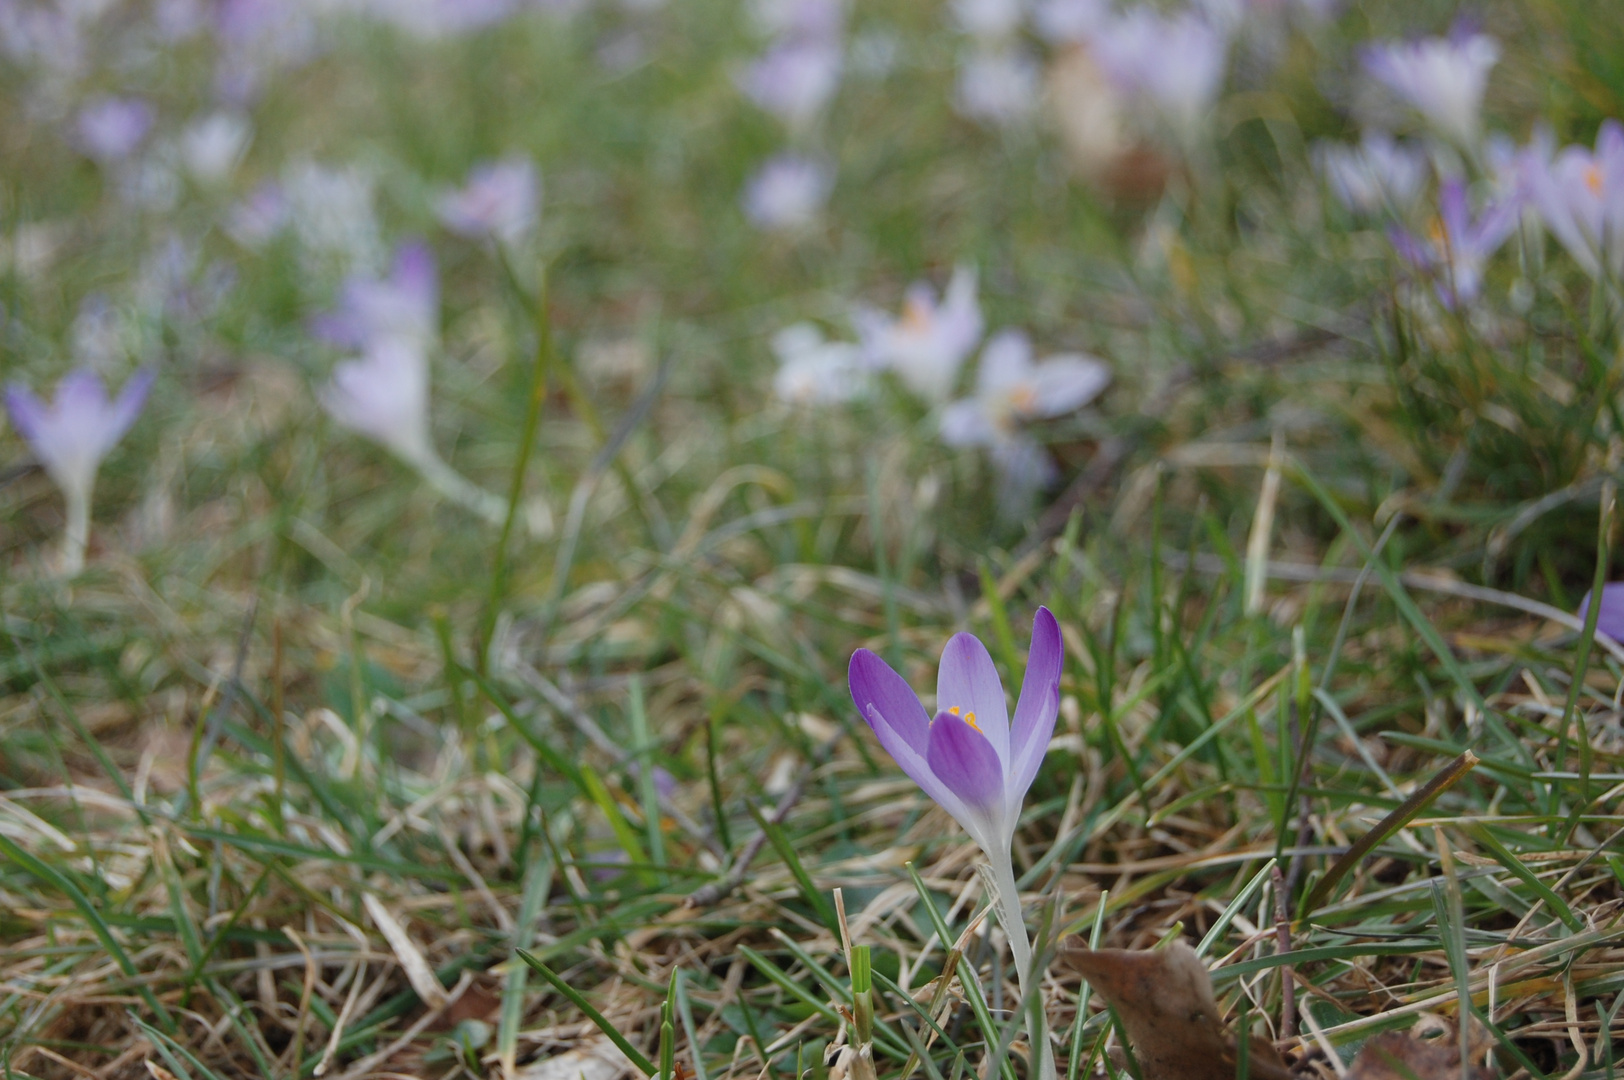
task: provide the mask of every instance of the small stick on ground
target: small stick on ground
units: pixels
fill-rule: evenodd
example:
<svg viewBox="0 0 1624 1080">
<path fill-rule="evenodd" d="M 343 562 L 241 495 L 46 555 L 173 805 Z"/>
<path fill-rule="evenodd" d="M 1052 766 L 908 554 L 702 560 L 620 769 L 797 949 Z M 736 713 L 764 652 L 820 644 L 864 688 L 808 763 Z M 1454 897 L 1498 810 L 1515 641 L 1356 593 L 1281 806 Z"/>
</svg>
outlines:
<svg viewBox="0 0 1624 1080">
<path fill-rule="evenodd" d="M 768 838 L 763 830 L 750 839 L 740 851 L 732 868 L 726 876 L 701 887 L 689 895 L 685 902 L 686 908 L 695 909 L 713 906 L 724 900 L 742 884 L 754 859 Z M 801 797 L 808 781 L 815 770 L 829 759 L 842 734 L 838 732 L 818 749 L 813 760 L 802 769 L 791 786 L 783 795 L 767 820 L 774 825 L 781 824 Z"/>
<path fill-rule="evenodd" d="M 1276 953 L 1282 955 L 1291 952 L 1291 939 L 1289 899 L 1284 876 L 1277 861 L 1271 867 L 1271 878 L 1273 882 L 1276 920 Z M 1293 1038 L 1296 1034 L 1295 983 L 1293 968 L 1289 964 L 1281 967 L 1281 1020 L 1277 1041 Z"/>
</svg>

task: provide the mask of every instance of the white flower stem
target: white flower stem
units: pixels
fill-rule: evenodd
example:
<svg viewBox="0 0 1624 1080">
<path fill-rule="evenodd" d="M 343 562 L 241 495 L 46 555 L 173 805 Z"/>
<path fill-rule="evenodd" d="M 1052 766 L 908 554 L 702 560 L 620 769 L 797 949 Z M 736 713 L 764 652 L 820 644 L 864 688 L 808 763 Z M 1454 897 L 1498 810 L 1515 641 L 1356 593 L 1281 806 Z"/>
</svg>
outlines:
<svg viewBox="0 0 1624 1080">
<path fill-rule="evenodd" d="M 83 569 L 85 564 L 90 520 L 91 496 L 91 487 L 87 485 L 81 489 L 63 489 L 66 506 L 66 516 L 60 570 L 65 577 L 77 576 Z"/>
<path fill-rule="evenodd" d="M 996 899 L 999 920 L 1008 938 L 1017 976 L 1017 982 L 1023 1002 L 1027 999 L 1029 978 L 1033 977 L 1031 947 L 1025 923 L 1012 861 L 1008 852 L 1004 850 L 989 856 L 998 895 Z M 1035 1071 L 1038 1080 L 1055 1080 L 1057 1073 L 1052 1051 L 1042 1019 L 1041 989 L 1039 987 L 1036 1007 L 1026 1012 L 1028 1040 L 1036 1056 Z"/>
<path fill-rule="evenodd" d="M 437 454 L 431 451 L 411 458 L 411 463 L 430 487 L 450 501 L 466 509 L 492 524 L 500 526 L 505 522 L 508 510 L 507 500 L 476 485 L 456 471 Z M 520 506 L 520 516 L 533 535 L 544 536 L 551 532 L 551 516 L 544 504 L 532 503 Z"/>
</svg>

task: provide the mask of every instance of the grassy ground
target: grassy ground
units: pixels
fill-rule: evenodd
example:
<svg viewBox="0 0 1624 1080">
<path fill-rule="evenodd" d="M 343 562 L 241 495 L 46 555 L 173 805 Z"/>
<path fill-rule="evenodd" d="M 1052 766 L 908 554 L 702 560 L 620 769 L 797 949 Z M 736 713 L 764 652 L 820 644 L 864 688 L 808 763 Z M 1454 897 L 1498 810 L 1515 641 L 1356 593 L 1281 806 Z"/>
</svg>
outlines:
<svg viewBox="0 0 1624 1080">
<path fill-rule="evenodd" d="M 4 370 L 38 385 L 66 369 L 80 301 L 100 291 L 121 314 L 122 349 L 161 372 L 150 409 L 102 470 L 89 570 L 70 582 L 48 573 L 61 505 L 41 470 L 9 467 L 0 489 L 0 1063 L 15 1077 L 510 1076 L 612 1080 L 630 1067 L 573 998 L 514 958 L 525 947 L 651 1060 L 673 971 L 676 1061 L 696 1080 L 837 1075 L 848 986 L 830 890 L 841 889 L 852 943 L 872 946 L 880 995 L 879 1073 L 894 1078 L 928 1034 L 916 1077 L 990 1076 L 1013 1026 L 1014 982 L 966 836 L 889 762 L 849 704 L 843 671 L 853 648 L 874 647 L 923 690 L 949 633 L 974 630 L 1015 685 L 1036 604 L 1056 612 L 1068 647 L 1061 722 L 1019 828 L 1015 854 L 1032 926 L 1138 948 L 1178 935 L 1203 945 L 1223 1005 L 1322 1077 L 1372 1033 L 1470 1009 L 1497 1043 L 1502 1075 L 1613 1078 L 1624 1024 L 1623 659 L 1551 619 L 1612 573 L 1620 360 L 1614 310 L 1532 229 L 1497 260 L 1483 312 L 1451 321 L 1404 283 L 1381 234 L 1323 199 L 1306 150 L 1316 137 L 1348 138 L 1360 41 L 1448 27 L 1444 4 L 1371 4 L 1283 41 L 1277 67 L 1239 65 L 1205 142 L 1150 188 L 1103 194 L 1076 179 L 1048 130 L 987 132 L 950 110 L 956 38 L 934 4 L 857 9 L 854 26 L 897 47 L 889 74 L 852 72 L 814 141 L 840 163 L 825 225 L 792 239 L 757 234 L 736 209 L 745 176 L 786 137 L 738 95 L 733 72 L 761 43 L 731 4 L 698 0 L 647 13 L 592 9 L 434 43 L 345 22 L 332 50 L 271 82 L 232 193 L 187 189 L 171 209 L 132 209 L 54 133 L 49 86 L 13 66 L 0 99 L 0 212 L 13 246 L 0 281 Z M 385 237 L 435 234 L 446 300 L 433 403 L 441 451 L 476 482 L 582 509 L 554 538 L 508 537 L 446 505 L 382 451 L 326 420 L 311 395 L 333 362 L 304 331 L 338 279 L 284 244 L 245 253 L 216 227 L 227 202 L 301 157 L 371 169 Z M 1096 409 L 1045 427 L 1064 479 L 1027 513 L 1001 518 L 987 461 L 937 444 L 930 418 L 893 388 L 850 409 L 799 412 L 770 401 L 771 333 L 807 317 L 840 334 L 852 300 L 893 308 L 911 279 L 943 281 L 954 262 L 977 263 L 990 326 L 1024 325 L 1047 351 L 1084 347 L 1112 363 L 1116 382 Z M 1490 125 L 1524 139 L 1536 118 L 1587 145 L 1602 117 L 1624 115 L 1624 30 L 1576 4 L 1486 4 L 1484 23 L 1507 47 L 1489 95 Z M 435 233 L 429 196 L 476 161 L 518 147 L 534 154 L 547 184 L 541 239 L 557 365 L 538 369 L 532 312 L 487 252 Z M 1058 962 L 1041 986 L 1067 1076 L 1107 1072 L 1108 1017 Z M 95 69 L 188 116 L 212 74 L 196 43 Z M 152 253 L 180 237 L 196 292 L 213 262 L 231 263 L 234 283 L 215 307 L 153 300 Z M 1470 748 L 1478 764 L 1398 827 L 1377 823 Z M 1375 849 L 1322 890 L 1351 843 L 1375 832 Z M 1282 1029 L 1282 972 L 1291 976 L 1301 1035 Z M 94 40 L 111 53 L 131 28 L 109 16 Z M 0 455 L 22 467 L 26 447 L 8 430 Z M 641 58 L 605 69 L 608 46 Z"/>
</svg>

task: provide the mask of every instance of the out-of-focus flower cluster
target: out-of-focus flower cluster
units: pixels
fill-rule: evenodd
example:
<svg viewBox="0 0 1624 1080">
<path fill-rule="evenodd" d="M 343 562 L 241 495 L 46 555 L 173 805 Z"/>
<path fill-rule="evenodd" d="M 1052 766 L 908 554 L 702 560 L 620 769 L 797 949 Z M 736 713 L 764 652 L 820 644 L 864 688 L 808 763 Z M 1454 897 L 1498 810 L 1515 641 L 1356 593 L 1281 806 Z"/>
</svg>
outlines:
<svg viewBox="0 0 1624 1080">
<path fill-rule="evenodd" d="M 961 265 L 940 297 L 928 283 L 917 283 L 908 289 L 899 316 L 861 305 L 852 312 L 857 342 L 827 341 L 819 329 L 800 323 L 781 332 L 772 343 L 781 363 L 774 387 L 780 398 L 795 405 L 833 405 L 871 396 L 882 373 L 891 373 L 899 387 L 931 409 L 942 441 L 950 447 L 984 447 L 999 472 L 1005 510 L 1018 510 L 1032 493 L 1055 480 L 1055 467 L 1046 449 L 1026 430 L 1029 423 L 1065 416 L 1092 402 L 1110 383 L 1110 369 L 1103 361 L 1077 352 L 1036 359 L 1029 335 L 1017 329 L 1002 330 L 983 341 L 985 324 L 978 297 L 975 270 Z M 957 398 L 963 367 L 980 345 L 982 351 L 970 394 Z"/>
<path fill-rule="evenodd" d="M 1316 148 L 1315 160 L 1333 197 L 1353 216 L 1385 221 L 1395 254 L 1411 271 L 1430 283 L 1439 305 L 1453 312 L 1471 308 L 1481 298 L 1491 260 L 1526 218 L 1544 226 L 1599 287 L 1617 296 L 1624 270 L 1624 129 L 1616 119 L 1602 123 L 1594 149 L 1573 145 L 1553 154 L 1551 135 L 1538 127 L 1526 145 L 1519 147 L 1501 134 L 1484 135 L 1483 104 L 1501 48 L 1492 37 L 1462 24 L 1448 36 L 1372 44 L 1364 49 L 1361 60 L 1368 78 L 1422 123 L 1410 139 L 1399 139 L 1379 128 L 1367 128 L 1357 147 L 1325 142 Z"/>
</svg>

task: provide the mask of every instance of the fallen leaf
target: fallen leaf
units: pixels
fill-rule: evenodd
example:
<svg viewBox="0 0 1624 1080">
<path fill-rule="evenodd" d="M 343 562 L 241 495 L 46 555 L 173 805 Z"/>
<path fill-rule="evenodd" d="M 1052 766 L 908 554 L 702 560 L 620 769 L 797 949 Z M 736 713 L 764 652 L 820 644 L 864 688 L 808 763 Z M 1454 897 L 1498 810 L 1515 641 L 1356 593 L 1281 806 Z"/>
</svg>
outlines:
<svg viewBox="0 0 1624 1080">
<path fill-rule="evenodd" d="M 1062 956 L 1118 1012 L 1144 1080 L 1235 1080 L 1238 1058 L 1236 1038 L 1223 1024 L 1206 967 L 1187 943 L 1176 942 L 1164 948 L 1152 950 L 1093 950 L 1071 947 Z M 1254 1037 L 1250 1040 L 1249 1061 L 1251 1080 L 1290 1080 L 1291 1074 L 1270 1043 Z"/>
<path fill-rule="evenodd" d="M 528 1064 L 515 1071 L 516 1080 L 616 1080 L 631 1068 L 631 1061 L 606 1037 L 590 1043 Z"/>
<path fill-rule="evenodd" d="M 1388 1031 L 1374 1036 L 1366 1042 L 1350 1068 L 1346 1080 L 1462 1080 L 1460 1043 L 1454 1029 L 1447 1029 L 1432 1038 L 1421 1037 L 1422 1024 L 1408 1032 Z M 1474 1025 L 1470 1037 L 1469 1054 L 1473 1062 L 1483 1062 L 1488 1048 L 1488 1035 L 1480 1025 Z M 1466 1074 L 1467 1080 L 1491 1080 L 1495 1073 L 1490 1066 L 1479 1064 Z"/>
</svg>

